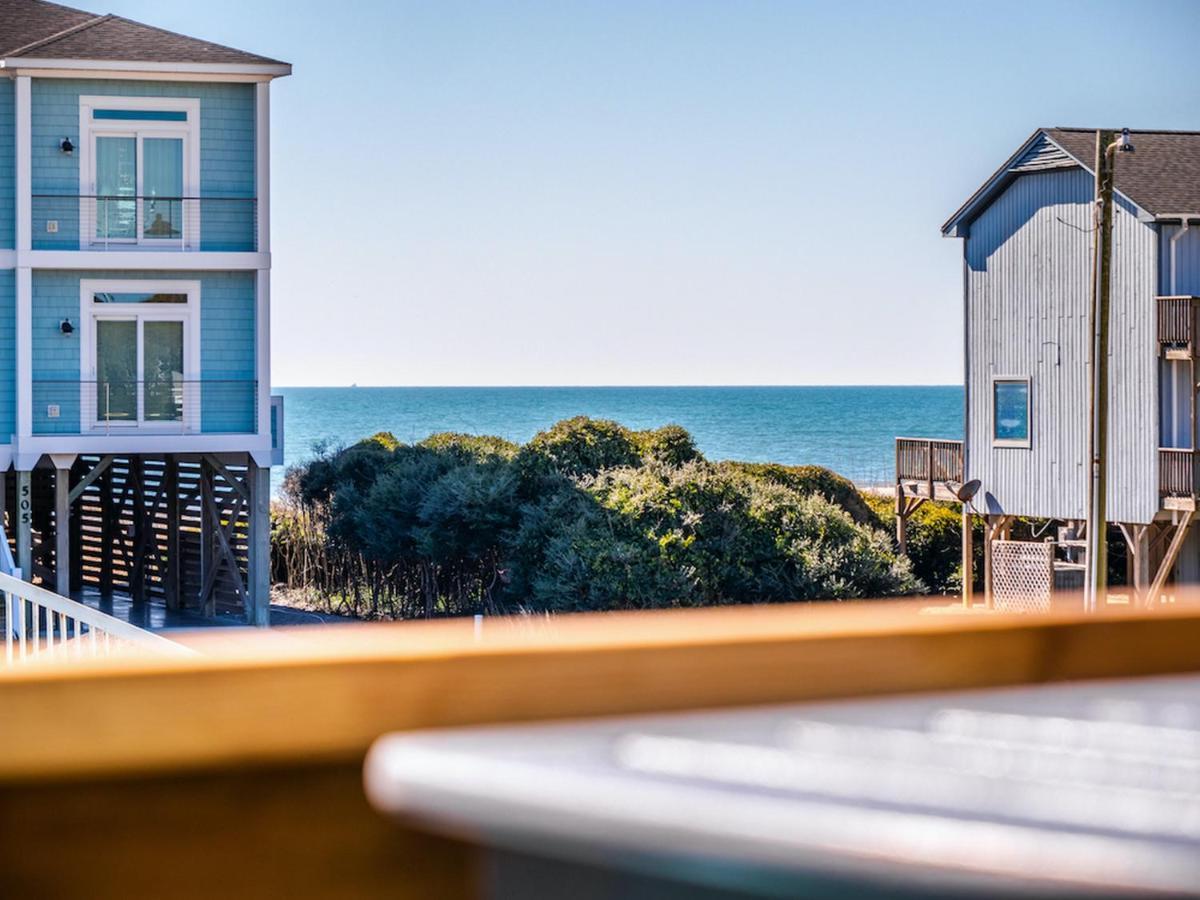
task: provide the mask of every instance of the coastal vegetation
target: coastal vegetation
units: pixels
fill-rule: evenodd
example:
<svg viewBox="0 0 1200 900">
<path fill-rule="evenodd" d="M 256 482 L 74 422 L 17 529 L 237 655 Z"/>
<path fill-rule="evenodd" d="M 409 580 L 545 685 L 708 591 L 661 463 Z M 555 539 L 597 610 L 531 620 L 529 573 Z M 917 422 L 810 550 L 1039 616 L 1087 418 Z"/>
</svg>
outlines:
<svg viewBox="0 0 1200 900">
<path fill-rule="evenodd" d="M 942 525 L 928 525 L 931 560 L 913 563 L 898 554 L 884 517 L 849 481 L 821 467 L 706 461 L 686 430 L 674 425 L 638 432 L 609 421 L 581 417 L 562 421 L 520 446 L 496 437 L 445 433 L 408 445 L 383 432 L 346 448 L 322 451 L 310 462 L 289 472 L 272 516 L 273 574 L 276 584 L 301 602 L 328 611 L 368 618 L 407 618 L 484 613 L 583 611 L 887 597 L 944 589 L 954 582 L 942 558 Z"/>
</svg>

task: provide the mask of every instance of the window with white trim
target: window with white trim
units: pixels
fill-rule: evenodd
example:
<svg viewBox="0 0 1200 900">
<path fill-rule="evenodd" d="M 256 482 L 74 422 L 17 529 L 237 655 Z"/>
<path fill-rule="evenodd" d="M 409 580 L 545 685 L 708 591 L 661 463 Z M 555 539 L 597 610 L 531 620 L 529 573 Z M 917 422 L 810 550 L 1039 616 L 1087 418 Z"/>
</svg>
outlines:
<svg viewBox="0 0 1200 900">
<path fill-rule="evenodd" d="M 80 103 L 81 246 L 123 244 L 179 249 L 198 242 L 199 231 L 199 100 L 178 98 L 82 97 Z"/>
<path fill-rule="evenodd" d="M 129 427 L 193 427 L 199 420 L 199 392 L 195 390 L 199 343 L 198 315 L 200 283 L 192 281 L 87 281 L 81 281 L 81 349 L 86 370 L 80 403 L 93 428 Z"/>
</svg>

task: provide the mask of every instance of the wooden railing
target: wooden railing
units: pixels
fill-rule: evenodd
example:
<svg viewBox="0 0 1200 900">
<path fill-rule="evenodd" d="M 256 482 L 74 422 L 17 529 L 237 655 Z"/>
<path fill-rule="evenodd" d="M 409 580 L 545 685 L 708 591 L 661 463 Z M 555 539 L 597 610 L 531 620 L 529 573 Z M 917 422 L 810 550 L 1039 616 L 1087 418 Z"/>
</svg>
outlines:
<svg viewBox="0 0 1200 900">
<path fill-rule="evenodd" d="M 1195 494 L 1195 451 L 1191 449 L 1159 448 L 1159 472 L 1160 496 L 1164 498 L 1192 498 Z"/>
<path fill-rule="evenodd" d="M 9 666 L 31 661 L 70 660 L 106 656 L 124 648 L 160 655 L 183 656 L 196 655 L 193 650 L 80 603 L 24 581 L 13 575 L 0 572 L 0 592 L 4 607 L 4 663 Z"/>
<path fill-rule="evenodd" d="M 210 630 L 194 640 L 203 655 L 182 659 L 140 656 L 96 666 L 22 667 L 1 677 L 3 746 L 0 769 L 0 897 L 79 897 L 97 900 L 168 896 L 176 900 L 271 894 L 301 900 L 352 897 L 364 900 L 470 900 L 483 890 L 477 874 L 488 861 L 471 844 L 422 832 L 419 822 L 392 824 L 368 806 L 363 793 L 363 756 L 380 734 L 436 728 L 646 714 L 913 692 L 1196 672 L 1200 616 L 1181 603 L 1149 612 L 1114 607 L 1086 618 L 1057 611 L 1042 614 L 926 615 L 921 603 L 832 603 L 488 619 L 479 631 L 469 619 L 318 627 L 306 632 Z"/>
<path fill-rule="evenodd" d="M 1157 326 L 1158 341 L 1161 346 L 1185 347 L 1194 343 L 1195 331 L 1195 298 L 1189 296 L 1173 297 L 1158 297 L 1157 302 L 1158 311 Z"/>
<path fill-rule="evenodd" d="M 956 440 L 924 439 L 919 438 L 896 438 L 896 477 L 898 482 L 915 480 L 930 484 L 950 482 L 962 482 L 964 465 L 963 442 Z"/>
</svg>

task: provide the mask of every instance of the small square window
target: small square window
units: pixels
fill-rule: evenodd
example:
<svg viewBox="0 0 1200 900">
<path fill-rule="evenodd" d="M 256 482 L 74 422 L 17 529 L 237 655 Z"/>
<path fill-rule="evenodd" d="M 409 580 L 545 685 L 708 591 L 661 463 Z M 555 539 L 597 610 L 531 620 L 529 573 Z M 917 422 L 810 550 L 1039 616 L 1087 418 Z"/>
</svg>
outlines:
<svg viewBox="0 0 1200 900">
<path fill-rule="evenodd" d="M 993 441 L 995 445 L 1028 447 L 1030 443 L 1030 381 L 1026 378 L 996 378 L 993 383 Z"/>
</svg>

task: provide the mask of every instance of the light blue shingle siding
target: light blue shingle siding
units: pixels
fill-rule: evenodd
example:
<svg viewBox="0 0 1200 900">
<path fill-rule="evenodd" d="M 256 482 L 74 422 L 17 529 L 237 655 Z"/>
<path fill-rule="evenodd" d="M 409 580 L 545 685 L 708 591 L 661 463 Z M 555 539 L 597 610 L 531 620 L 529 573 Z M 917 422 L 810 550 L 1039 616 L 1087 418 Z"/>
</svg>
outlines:
<svg viewBox="0 0 1200 900">
<path fill-rule="evenodd" d="M 74 197 L 89 190 L 86 185 L 81 192 L 78 151 L 69 156 L 59 150 L 65 136 L 77 144 L 81 141 L 79 113 L 81 95 L 177 97 L 200 100 L 200 182 L 202 249 L 211 250 L 252 250 L 254 242 L 255 159 L 256 96 L 254 84 L 210 83 L 178 83 L 75 79 L 34 79 L 32 83 L 32 193 Z M 33 241 L 36 249 L 70 249 L 79 247 L 79 208 L 75 201 L 34 199 Z M 58 234 L 48 234 L 45 222 L 52 219 L 58 222 Z M 242 202 L 217 202 L 214 198 L 239 198 Z M 105 123 L 118 129 L 124 123 Z M 3 237 L 3 225 L 0 217 L 0 241 Z M 4 129 L 0 112 L 0 133 Z"/>
<path fill-rule="evenodd" d="M 15 245 L 15 92 L 13 80 L 6 78 L 0 78 L 0 249 L 12 249 Z"/>
<path fill-rule="evenodd" d="M 15 339 L 15 269 L 0 269 L 0 443 L 9 444 L 16 427 L 15 402 L 16 354 Z"/>
<path fill-rule="evenodd" d="M 34 271 L 32 309 L 34 397 L 33 424 L 35 433 L 76 433 L 80 427 L 78 394 L 81 366 L 79 331 L 64 336 L 58 327 L 65 317 L 79 324 L 81 279 L 171 279 L 200 281 L 200 377 L 205 383 L 201 389 L 201 429 L 206 433 L 251 432 L 255 429 L 256 327 L 256 280 L 254 272 L 174 272 Z M 0 302 L 0 328 L 11 335 L 13 301 L 9 295 L 7 327 L 4 323 L 4 305 Z M 61 407 L 59 419 L 48 419 L 46 405 L 58 402 Z M 0 339 L 0 390 L 5 370 L 4 343 Z M 59 380 L 73 383 L 62 390 L 45 384 Z M 3 287 L 0 279 L 0 301 Z"/>
</svg>

